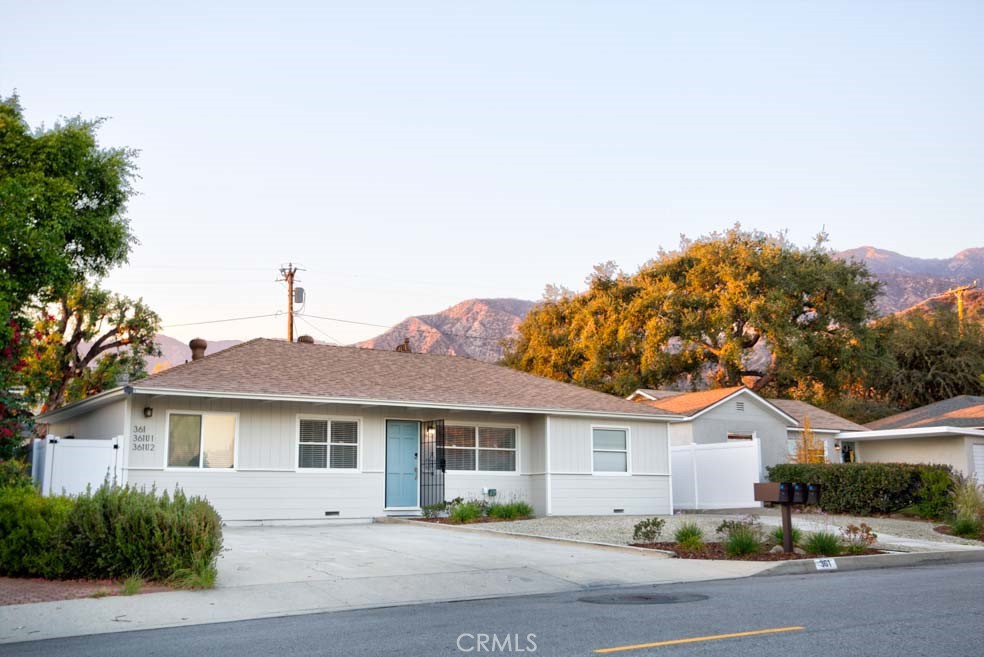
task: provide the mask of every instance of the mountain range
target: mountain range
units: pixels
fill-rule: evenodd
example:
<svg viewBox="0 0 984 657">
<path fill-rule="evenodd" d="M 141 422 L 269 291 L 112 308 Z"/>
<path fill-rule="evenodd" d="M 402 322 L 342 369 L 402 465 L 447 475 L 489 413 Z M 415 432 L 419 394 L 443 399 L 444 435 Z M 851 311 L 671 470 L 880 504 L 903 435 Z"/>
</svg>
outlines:
<svg viewBox="0 0 984 657">
<path fill-rule="evenodd" d="M 950 289 L 975 282 L 984 285 L 984 247 L 969 248 L 948 259 L 927 259 L 911 257 L 870 246 L 864 246 L 835 254 L 839 259 L 852 259 L 864 262 L 872 274 L 884 284 L 883 292 L 877 303 L 879 312 L 884 315 L 899 312 Z"/>
<path fill-rule="evenodd" d="M 354 346 L 381 349 L 394 349 L 408 339 L 411 351 L 457 355 L 488 361 L 498 361 L 503 355 L 502 341 L 515 335 L 522 320 L 534 305 L 532 301 L 510 298 L 481 299 L 477 298 L 463 301 L 437 313 L 409 317 L 385 332 Z M 869 271 L 885 285 L 876 304 L 882 316 L 900 312 L 915 306 L 926 307 L 952 303 L 952 297 L 938 297 L 942 293 L 955 287 L 976 282 L 984 284 L 984 248 L 969 248 L 948 259 L 927 259 L 910 257 L 868 245 L 836 253 L 834 257 L 863 261 L 868 267 Z M 162 358 L 148 359 L 148 372 L 190 360 L 190 349 L 184 344 L 165 335 L 158 335 L 163 354 Z M 984 291 L 976 290 L 965 294 L 965 303 L 971 311 L 984 305 Z M 239 343 L 235 340 L 210 342 L 208 354 Z"/>
</svg>

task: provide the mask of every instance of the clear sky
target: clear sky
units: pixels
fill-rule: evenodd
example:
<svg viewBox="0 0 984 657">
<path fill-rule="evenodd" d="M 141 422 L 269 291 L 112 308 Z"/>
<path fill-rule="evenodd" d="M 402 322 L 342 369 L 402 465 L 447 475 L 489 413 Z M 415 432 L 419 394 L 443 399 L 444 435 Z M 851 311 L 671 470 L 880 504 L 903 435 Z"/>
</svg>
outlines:
<svg viewBox="0 0 984 657">
<path fill-rule="evenodd" d="M 108 116 L 101 142 L 138 148 L 141 179 L 128 213 L 140 242 L 127 266 L 107 279 L 111 289 L 145 298 L 164 318 L 165 332 L 176 337 L 242 338 L 284 335 L 282 317 L 184 328 L 175 324 L 277 312 L 286 306 L 276 269 L 288 260 L 303 264 L 308 313 L 388 325 L 475 296 L 539 297 L 548 281 L 579 289 L 593 264 L 611 259 L 630 271 L 664 247 L 735 223 L 768 231 L 783 229 L 804 244 L 825 225 L 835 249 L 871 244 L 910 255 L 941 258 L 984 242 L 984 2 L 969 2 L 391 2 L 43 2 L 0 0 L 0 95 L 18 91 L 31 125 L 50 124 L 63 115 Z M 316 338 L 348 342 L 375 334 L 379 329 L 317 320 Z"/>
</svg>

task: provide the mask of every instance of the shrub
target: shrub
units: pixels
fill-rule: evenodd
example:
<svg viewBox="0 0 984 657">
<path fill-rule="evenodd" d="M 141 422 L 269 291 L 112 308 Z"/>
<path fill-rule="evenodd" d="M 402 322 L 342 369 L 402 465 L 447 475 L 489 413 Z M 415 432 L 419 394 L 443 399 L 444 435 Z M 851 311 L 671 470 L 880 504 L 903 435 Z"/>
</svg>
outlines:
<svg viewBox="0 0 984 657">
<path fill-rule="evenodd" d="M 840 530 L 844 545 L 848 552 L 855 555 L 864 554 L 877 540 L 877 534 L 873 532 L 870 526 L 863 522 L 858 525 L 851 524 Z"/>
<path fill-rule="evenodd" d="M 22 461 L 14 459 L 0 460 L 0 488 L 19 487 L 33 487 L 33 482 L 28 465 Z"/>
<path fill-rule="evenodd" d="M 973 478 L 961 478 L 956 485 L 953 496 L 953 514 L 958 518 L 975 519 L 979 521 L 984 520 L 984 486 L 979 485 Z"/>
<path fill-rule="evenodd" d="M 942 465 L 875 463 L 845 463 L 841 464 L 781 464 L 768 468 L 770 480 L 810 483 L 818 483 L 822 486 L 820 506 L 825 512 L 858 515 L 870 515 L 874 513 L 890 513 L 922 501 L 931 506 L 939 504 L 933 493 L 923 491 L 923 472 L 939 471 L 951 474 L 951 467 Z M 927 475 L 930 481 L 937 481 L 933 475 Z"/>
<path fill-rule="evenodd" d="M 422 511 L 423 517 L 428 518 L 437 518 L 447 511 L 449 504 L 448 502 L 441 502 L 423 506 Z"/>
<path fill-rule="evenodd" d="M 761 541 L 762 533 L 762 527 L 759 521 L 759 516 L 752 514 L 736 519 L 728 519 L 721 522 L 716 529 L 716 532 L 726 538 L 736 531 L 747 531 L 751 532 L 756 536 L 757 540 Z"/>
<path fill-rule="evenodd" d="M 660 518 L 653 517 L 641 521 L 635 524 L 633 534 L 633 540 L 648 543 L 654 543 L 660 537 L 665 524 L 665 520 Z"/>
<path fill-rule="evenodd" d="M 935 468 L 921 470 L 919 474 L 920 484 L 916 494 L 915 512 L 923 518 L 938 519 L 949 517 L 953 512 L 954 502 L 955 480 L 951 472 L 943 469 Z"/>
<path fill-rule="evenodd" d="M 771 533 L 771 537 L 777 545 L 783 545 L 784 534 L 783 527 L 779 526 L 774 529 Z M 791 529 L 792 544 L 796 546 L 800 545 L 802 538 L 802 531 L 794 525 Z"/>
<path fill-rule="evenodd" d="M 841 552 L 841 545 L 839 536 L 831 532 L 821 531 L 809 535 L 805 542 L 803 547 L 807 553 L 815 555 L 830 556 L 838 556 Z"/>
<path fill-rule="evenodd" d="M 139 575 L 131 575 L 124 580 L 122 585 L 121 594 L 125 596 L 135 595 L 141 591 L 144 583 L 143 578 Z"/>
<path fill-rule="evenodd" d="M 169 496 L 167 492 L 158 497 L 153 489 L 149 491 L 103 484 L 99 489 L 79 496 L 66 525 L 69 574 L 78 577 L 101 577 L 118 578 L 138 573 L 151 580 L 164 581 L 180 570 L 193 568 L 202 563 L 213 565 L 222 545 L 221 518 L 203 498 L 187 498 L 179 489 Z"/>
<path fill-rule="evenodd" d="M 760 552 L 762 546 L 759 534 L 752 528 L 748 526 L 741 526 L 733 528 L 725 539 L 724 544 L 726 554 L 730 557 L 741 557 L 751 555 Z"/>
<path fill-rule="evenodd" d="M 31 486 L 14 486 L 0 489 L 0 572 L 6 575 L 57 578 L 66 574 L 63 545 L 66 521 L 73 508 L 73 500 L 60 497 L 43 497 Z"/>
<path fill-rule="evenodd" d="M 690 550 L 701 550 L 704 546 L 704 534 L 700 527 L 694 522 L 686 522 L 675 531 L 674 536 L 676 543 L 681 547 Z"/>
<path fill-rule="evenodd" d="M 484 506 L 481 502 L 474 500 L 464 502 L 460 502 L 450 507 L 449 517 L 450 521 L 455 524 L 460 524 L 470 522 L 483 516 L 484 512 Z"/>
<path fill-rule="evenodd" d="M 77 498 L 43 497 L 31 487 L 0 488 L 0 573 L 25 576 L 120 579 L 136 573 L 151 580 L 165 581 L 178 571 L 212 569 L 222 545 L 221 520 L 212 507 L 202 498 L 188 498 L 179 491 L 157 497 L 155 492 L 104 485 L 94 492 L 88 491 Z"/>
<path fill-rule="evenodd" d="M 487 515 L 492 518 L 507 520 L 529 517 L 533 515 L 533 509 L 526 501 L 514 501 L 506 503 L 493 503 L 488 506 Z"/>
<path fill-rule="evenodd" d="M 950 526 L 954 535 L 965 538 L 977 538 L 981 535 L 982 522 L 974 518 L 958 516 L 951 521 Z"/>
</svg>

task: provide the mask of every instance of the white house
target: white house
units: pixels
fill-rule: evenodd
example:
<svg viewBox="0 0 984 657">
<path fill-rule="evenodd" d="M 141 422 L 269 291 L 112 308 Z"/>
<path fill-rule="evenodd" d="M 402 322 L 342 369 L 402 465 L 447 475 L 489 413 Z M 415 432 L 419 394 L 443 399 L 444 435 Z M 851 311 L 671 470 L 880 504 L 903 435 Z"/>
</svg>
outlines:
<svg viewBox="0 0 984 657">
<path fill-rule="evenodd" d="M 539 514 L 666 514 L 672 510 L 668 423 L 679 415 L 581 388 L 467 358 L 256 339 L 63 407 L 39 419 L 48 426 L 48 457 L 35 468 L 52 482 L 55 471 L 78 475 L 64 449 L 79 445 L 105 447 L 117 479 L 131 485 L 173 489 L 207 497 L 226 521 L 308 521 L 418 513 L 423 505 L 459 497 L 480 497 L 494 488 L 498 499 L 525 499 Z M 101 481 L 106 468 L 90 478 Z M 46 489 L 59 492 L 57 482 Z"/>
<path fill-rule="evenodd" d="M 947 464 L 962 475 L 975 477 L 984 483 L 984 396 L 961 395 L 868 423 L 865 431 L 843 436 L 845 444 L 859 462 L 895 462 Z"/>
</svg>

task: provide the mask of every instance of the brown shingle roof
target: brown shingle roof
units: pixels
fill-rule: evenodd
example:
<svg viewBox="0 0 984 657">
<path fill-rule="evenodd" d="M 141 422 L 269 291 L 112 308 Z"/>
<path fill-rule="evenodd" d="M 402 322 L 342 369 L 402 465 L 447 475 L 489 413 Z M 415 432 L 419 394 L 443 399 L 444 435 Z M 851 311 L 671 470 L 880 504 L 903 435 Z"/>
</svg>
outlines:
<svg viewBox="0 0 984 657">
<path fill-rule="evenodd" d="M 667 413 L 613 396 L 484 362 L 461 357 L 388 351 L 314 344 L 291 343 L 268 339 L 256 339 L 179 366 L 132 383 L 135 390 L 172 390 L 358 400 L 391 401 L 395 403 L 504 408 L 660 416 Z"/>
<path fill-rule="evenodd" d="M 644 404 L 670 413 L 691 416 L 745 388 L 744 386 L 729 387 L 682 394 L 651 401 L 643 401 Z"/>
<path fill-rule="evenodd" d="M 866 428 L 872 430 L 902 429 L 944 426 L 977 428 L 984 427 L 984 396 L 961 395 L 881 419 L 867 424 Z"/>
<path fill-rule="evenodd" d="M 817 429 L 825 429 L 843 431 L 865 431 L 866 427 L 802 401 L 782 399 L 768 399 L 768 401 L 787 414 L 796 419 L 801 426 L 805 417 L 809 416 L 812 428 Z"/>
</svg>

